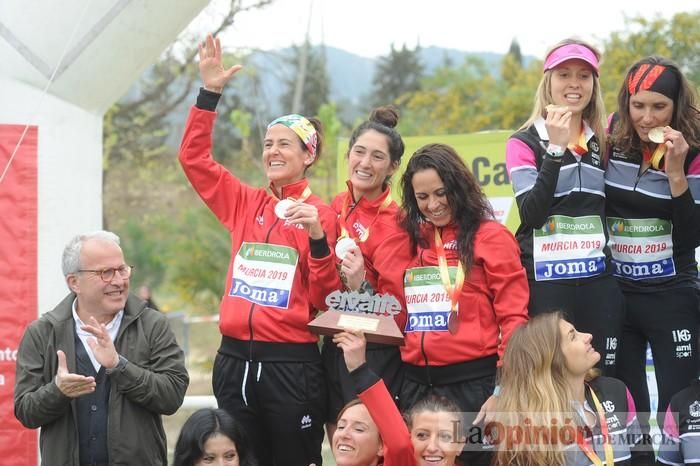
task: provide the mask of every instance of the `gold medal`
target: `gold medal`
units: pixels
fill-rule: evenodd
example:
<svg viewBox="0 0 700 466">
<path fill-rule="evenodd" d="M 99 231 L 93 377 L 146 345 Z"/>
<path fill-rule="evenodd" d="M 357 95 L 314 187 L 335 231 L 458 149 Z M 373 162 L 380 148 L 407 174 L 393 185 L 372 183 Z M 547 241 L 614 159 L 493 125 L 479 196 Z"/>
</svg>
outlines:
<svg viewBox="0 0 700 466">
<path fill-rule="evenodd" d="M 663 127 L 656 127 L 649 130 L 648 135 L 649 140 L 658 144 L 664 143 Z"/>
</svg>

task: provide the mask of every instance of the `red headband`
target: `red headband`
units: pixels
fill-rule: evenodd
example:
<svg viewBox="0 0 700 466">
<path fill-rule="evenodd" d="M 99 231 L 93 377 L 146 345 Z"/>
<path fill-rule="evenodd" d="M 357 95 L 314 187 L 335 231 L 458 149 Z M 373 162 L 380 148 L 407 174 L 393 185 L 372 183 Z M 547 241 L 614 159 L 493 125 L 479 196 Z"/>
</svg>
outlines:
<svg viewBox="0 0 700 466">
<path fill-rule="evenodd" d="M 627 87 L 630 95 L 634 95 L 642 91 L 650 91 L 659 93 L 675 101 L 678 95 L 680 83 L 675 73 L 669 68 L 660 64 L 653 65 L 645 63 L 629 73 L 628 78 Z"/>
</svg>

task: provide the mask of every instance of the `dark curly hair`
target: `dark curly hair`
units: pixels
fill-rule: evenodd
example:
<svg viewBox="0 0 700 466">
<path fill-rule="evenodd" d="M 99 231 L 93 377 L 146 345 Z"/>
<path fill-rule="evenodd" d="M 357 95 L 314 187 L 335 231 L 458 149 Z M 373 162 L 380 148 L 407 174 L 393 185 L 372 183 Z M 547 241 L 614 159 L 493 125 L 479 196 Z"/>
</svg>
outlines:
<svg viewBox="0 0 700 466">
<path fill-rule="evenodd" d="M 219 409 L 205 408 L 197 411 L 188 418 L 182 428 L 176 443 L 173 466 L 192 466 L 204 456 L 204 446 L 207 440 L 214 435 L 222 435 L 227 437 L 235 444 L 240 466 L 257 466 L 251 447 L 243 430 L 226 411 Z"/>
<path fill-rule="evenodd" d="M 434 169 L 444 184 L 448 203 L 452 213 L 452 220 L 457 226 L 457 247 L 462 262 L 469 271 L 473 260 L 473 240 L 482 220 L 494 219 L 493 210 L 474 175 L 470 172 L 463 161 L 452 147 L 444 144 L 428 144 L 418 149 L 412 156 L 402 178 L 402 186 L 404 214 L 401 223 L 410 236 L 412 249 L 415 255 L 418 246 L 427 247 L 427 240 L 421 237 L 421 225 L 425 220 L 418 207 L 412 182 L 415 173 L 423 170 Z"/>
</svg>

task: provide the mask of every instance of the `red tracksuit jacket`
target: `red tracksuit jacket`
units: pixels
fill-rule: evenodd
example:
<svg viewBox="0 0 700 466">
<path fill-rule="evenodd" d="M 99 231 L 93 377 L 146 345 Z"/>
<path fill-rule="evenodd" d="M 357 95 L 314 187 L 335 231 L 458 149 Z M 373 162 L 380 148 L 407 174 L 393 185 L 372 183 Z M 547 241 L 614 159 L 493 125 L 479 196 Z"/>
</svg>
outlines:
<svg viewBox="0 0 700 466">
<path fill-rule="evenodd" d="M 199 195 L 230 233 L 232 255 L 226 279 L 226 285 L 220 306 L 220 330 L 223 335 L 240 340 L 293 343 L 308 343 L 317 341 L 317 336 L 309 332 L 307 324 L 315 314 L 315 309 L 326 309 L 325 298 L 339 283 L 332 253 L 320 260 L 310 257 L 309 237 L 306 231 L 279 219 L 273 211 L 278 200 L 264 189 L 247 186 L 211 157 L 213 123 L 217 113 L 192 107 L 186 125 L 180 151 L 179 159 L 187 177 Z M 313 193 L 305 202 L 317 207 L 329 244 L 335 244 L 336 214 Z M 307 186 L 307 179 L 283 187 L 278 198 L 299 197 Z"/>
<path fill-rule="evenodd" d="M 401 348 L 403 362 L 419 366 L 442 366 L 465 362 L 497 354 L 502 357 L 507 340 L 517 326 L 527 321 L 527 309 L 529 294 L 526 273 L 520 261 L 520 250 L 515 238 L 504 226 L 494 221 L 482 221 L 474 239 L 473 265 L 468 271 L 459 299 L 459 326 L 456 334 L 452 334 L 446 329 L 415 330 L 430 327 L 428 320 L 432 317 L 428 312 L 422 315 L 412 314 L 411 306 L 407 304 L 409 322 L 405 339 L 405 346 Z M 438 259 L 434 243 L 434 226 L 426 222 L 421 233 L 428 243 L 428 248 L 419 248 L 411 269 L 406 271 L 405 290 L 410 286 L 412 280 L 420 280 L 417 267 L 434 266 L 437 272 Z M 456 247 L 456 226 L 451 223 L 442 229 L 441 237 L 444 245 L 448 266 L 456 266 L 458 262 Z"/>
<path fill-rule="evenodd" d="M 338 235 L 340 235 L 340 225 L 343 224 L 353 238 L 360 238 L 369 228 L 369 235 L 366 241 L 358 243 L 365 260 L 366 279 L 377 294 L 388 294 L 402 302 L 404 272 L 412 259 L 409 237 L 396 220 L 400 209 L 394 200 L 385 208 L 380 209 L 385 200 L 390 194 L 390 188 L 386 187 L 382 194 L 376 199 L 370 201 L 362 197 L 356 204 L 352 197 L 352 184 L 348 181 L 348 191 L 338 194 L 331 203 L 331 208 L 338 214 Z M 393 317 L 401 331 L 405 328 L 406 321 L 405 306 L 402 306 L 401 312 Z M 345 218 L 341 218 L 344 205 L 347 205 Z"/>
</svg>

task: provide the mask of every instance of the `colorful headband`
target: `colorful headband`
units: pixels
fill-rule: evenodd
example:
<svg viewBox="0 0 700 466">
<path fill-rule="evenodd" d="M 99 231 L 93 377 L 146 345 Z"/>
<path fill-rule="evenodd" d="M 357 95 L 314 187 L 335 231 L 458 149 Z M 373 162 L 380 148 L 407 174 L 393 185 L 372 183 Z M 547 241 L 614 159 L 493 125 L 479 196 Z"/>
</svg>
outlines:
<svg viewBox="0 0 700 466">
<path fill-rule="evenodd" d="M 303 116 L 296 114 L 288 114 L 275 119 L 267 127 L 268 129 L 277 124 L 281 124 L 289 128 L 294 131 L 304 144 L 312 157 L 312 162 L 316 157 L 318 138 L 318 134 L 316 130 L 309 120 Z"/>
<path fill-rule="evenodd" d="M 585 46 L 577 44 L 566 44 L 554 50 L 546 57 L 543 71 L 549 70 L 568 60 L 575 59 L 583 60 L 591 66 L 597 75 L 599 74 L 599 64 L 596 55 L 592 50 Z"/>
<path fill-rule="evenodd" d="M 645 63 L 629 73 L 627 85 L 630 95 L 634 95 L 639 92 L 648 90 L 659 93 L 675 101 L 678 95 L 680 87 L 680 83 L 677 75 L 668 67 L 661 65 L 653 65 Z"/>
</svg>

